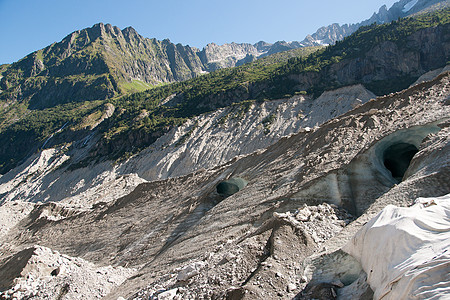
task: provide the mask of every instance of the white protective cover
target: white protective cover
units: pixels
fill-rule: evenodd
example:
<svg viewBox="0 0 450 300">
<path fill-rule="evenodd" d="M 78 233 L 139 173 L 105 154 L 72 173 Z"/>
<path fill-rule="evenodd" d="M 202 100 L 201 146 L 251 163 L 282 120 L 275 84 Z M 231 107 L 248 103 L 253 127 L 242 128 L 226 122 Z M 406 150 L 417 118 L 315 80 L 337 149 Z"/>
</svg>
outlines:
<svg viewBox="0 0 450 300">
<path fill-rule="evenodd" d="M 363 227 L 343 249 L 358 260 L 367 274 L 367 281 L 374 292 L 374 299 L 450 299 L 450 194 L 436 198 L 418 198 L 413 206 L 408 208 L 397 207 L 390 205 L 386 207 Z"/>
</svg>

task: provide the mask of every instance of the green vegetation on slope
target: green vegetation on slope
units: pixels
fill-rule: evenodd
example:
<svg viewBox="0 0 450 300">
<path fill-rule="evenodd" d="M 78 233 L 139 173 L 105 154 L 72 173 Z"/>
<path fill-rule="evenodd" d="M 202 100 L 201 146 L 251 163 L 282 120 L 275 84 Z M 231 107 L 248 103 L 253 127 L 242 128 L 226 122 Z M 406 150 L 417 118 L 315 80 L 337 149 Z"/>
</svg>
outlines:
<svg viewBox="0 0 450 300">
<path fill-rule="evenodd" d="M 11 65 L 9 64 L 3 64 L 1 65 L 0 66 L 0 76 L 2 76 L 2 73 Z"/>
<path fill-rule="evenodd" d="M 65 125 L 68 130 L 75 124 L 82 121 L 84 117 L 98 109 L 104 101 L 87 101 L 82 103 L 71 103 L 55 107 L 42 110 L 36 110 L 28 111 L 27 116 L 18 121 L 7 126 L 2 127 L 0 133 L 0 141 L 2 141 L 0 148 L 0 169 L 3 173 L 18 164 L 32 152 L 37 150 L 44 145 L 45 141 L 61 128 Z M 24 109 L 18 103 L 13 109 Z"/>
<path fill-rule="evenodd" d="M 0 173 L 4 173 L 19 163 L 31 153 L 41 147 L 50 136 L 68 122 L 65 128 L 67 137 L 78 137 L 82 134 L 88 120 L 99 114 L 103 103 L 110 103 L 117 108 L 112 118 L 102 123 L 98 129 L 103 133 L 103 139 L 97 155 L 105 155 L 110 158 L 118 158 L 130 150 L 134 152 L 152 143 L 161 135 L 172 127 L 183 123 L 186 118 L 204 111 L 195 109 L 195 105 L 190 108 L 186 108 L 186 103 L 177 105 L 173 107 L 160 105 L 161 100 L 185 90 L 184 98 L 193 99 L 202 95 L 208 95 L 207 90 L 214 86 L 216 92 L 221 92 L 231 88 L 235 88 L 245 81 L 257 80 L 263 80 L 268 73 L 280 66 L 280 62 L 285 61 L 292 56 L 309 54 L 319 48 L 293 50 L 290 54 L 279 53 L 248 65 L 237 68 L 239 76 L 234 77 L 236 69 L 224 69 L 184 82 L 153 87 L 139 81 L 134 81 L 130 83 L 122 82 L 119 87 L 125 91 L 146 89 L 146 91 L 105 100 L 75 102 L 59 105 L 48 105 L 44 104 L 32 110 L 27 110 L 27 103 L 17 102 L 0 110 L 0 141 L 6 141 L 0 148 Z M 80 78 L 87 82 L 98 75 L 84 76 L 75 74 L 72 78 Z M 36 76 L 27 81 L 29 85 L 36 81 L 44 81 L 48 79 L 41 76 Z M 46 146 L 52 145 L 61 139 L 53 138 Z M 68 87 L 77 87 L 75 82 Z"/>
<path fill-rule="evenodd" d="M 299 74 L 305 72 L 319 72 L 332 65 L 346 60 L 362 58 L 372 49 L 384 42 L 391 42 L 395 44 L 400 48 L 405 48 L 407 38 L 419 30 L 433 27 L 450 23 L 450 19 L 449 8 L 429 14 L 413 18 L 406 18 L 397 20 L 390 23 L 381 25 L 373 24 L 369 26 L 364 26 L 360 28 L 353 34 L 345 39 L 314 53 L 308 57 L 292 58 L 289 63 L 282 66 L 278 71 L 279 75 Z M 363 83 L 373 92 L 378 95 L 382 95 L 405 88 L 415 81 L 416 78 L 410 78 L 406 75 L 395 80 L 390 79 L 380 82 L 375 81 L 369 82 L 354 82 L 357 83 Z M 340 84 L 331 78 L 323 77 L 320 83 L 311 88 L 309 92 L 314 93 L 316 96 L 327 89 L 339 88 Z M 420 51 L 420 49 L 414 49 L 413 50 Z"/>
<path fill-rule="evenodd" d="M 124 94 L 128 94 L 140 92 L 150 89 L 155 87 L 155 86 L 139 80 L 133 80 L 130 82 L 123 82 L 119 84 L 119 85 L 121 89 Z"/>
</svg>

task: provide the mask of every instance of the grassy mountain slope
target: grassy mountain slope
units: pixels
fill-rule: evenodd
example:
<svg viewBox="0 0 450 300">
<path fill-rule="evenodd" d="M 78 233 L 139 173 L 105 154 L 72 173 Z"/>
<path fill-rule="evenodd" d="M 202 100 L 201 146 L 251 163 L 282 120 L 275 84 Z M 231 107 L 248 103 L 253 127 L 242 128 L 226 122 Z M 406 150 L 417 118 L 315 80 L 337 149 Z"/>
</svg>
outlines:
<svg viewBox="0 0 450 300">
<path fill-rule="evenodd" d="M 77 31 L 72 33 L 59 42 L 37 51 L 27 56 L 14 64 L 1 66 L 0 91 L 0 102 L 6 105 L 16 102 L 21 102 L 32 109 L 40 109 L 66 103 L 113 98 L 117 96 L 145 90 L 161 84 L 187 80 L 205 73 L 212 68 L 217 69 L 222 63 L 223 56 L 232 55 L 236 51 L 238 56 L 246 53 L 245 45 L 236 44 L 217 46 L 213 49 L 208 48 L 208 55 L 195 48 L 172 43 L 168 40 L 160 40 L 143 38 L 131 26 L 122 30 L 109 24 L 99 23 L 90 28 Z M 227 51 L 223 48 L 232 47 Z"/>
<path fill-rule="evenodd" d="M 0 88 L 4 91 L 0 96 L 0 100 L 28 102 L 31 108 L 43 108 L 70 102 L 79 101 L 105 99 L 126 93 L 147 89 L 153 85 L 163 82 L 169 82 L 185 80 L 193 77 L 202 72 L 202 64 L 200 60 L 195 54 L 195 50 L 188 46 L 176 45 L 167 40 L 146 39 L 141 36 L 131 27 L 121 30 L 108 24 L 106 25 L 99 23 L 90 28 L 74 32 L 61 41 L 31 54 L 2 71 L 3 77 L 0 83 Z"/>
<path fill-rule="evenodd" d="M 383 25 L 375 25 L 361 28 L 356 33 L 333 46 L 319 49 L 299 49 L 274 55 L 236 68 L 224 69 L 186 81 L 161 86 L 135 94 L 105 99 L 120 94 L 124 76 L 122 72 L 123 61 L 140 55 L 135 53 L 120 59 L 105 58 L 97 59 L 92 54 L 86 64 L 82 58 L 87 56 L 86 50 L 81 50 L 79 60 L 71 59 L 67 62 L 51 64 L 52 58 L 42 54 L 42 60 L 47 67 L 41 70 L 34 78 L 49 76 L 44 74 L 60 74 L 68 66 L 78 66 L 82 71 L 77 78 L 92 88 L 98 88 L 104 97 L 96 97 L 97 101 L 85 102 L 82 96 L 71 103 L 30 111 L 20 102 L 0 109 L 0 173 L 5 173 L 39 147 L 71 142 L 90 133 L 90 118 L 96 120 L 105 110 L 106 104 L 114 106 L 114 114 L 95 128 L 100 137 L 85 163 L 93 159 L 118 158 L 148 146 L 173 126 L 182 122 L 187 118 L 238 102 L 244 111 L 250 102 L 286 97 L 297 93 L 317 95 L 325 90 L 351 84 L 361 83 L 379 95 L 405 88 L 424 72 L 443 66 L 449 61 L 449 9 L 412 19 L 404 19 Z M 84 49 L 99 47 L 112 48 L 107 39 L 101 39 Z M 75 38 L 69 51 L 76 51 L 77 46 L 87 42 L 86 38 L 79 40 Z M 94 80 L 106 79 L 103 74 L 108 74 L 110 85 L 106 83 L 94 84 Z M 130 43 L 140 43 L 131 39 L 133 35 L 130 31 L 127 35 Z M 33 68 L 16 68 L 24 72 L 33 72 Z M 124 43 L 120 48 L 126 53 L 128 43 Z M 4 76 L 11 78 L 9 67 Z M 48 143 L 48 138 L 58 131 Z M 5 95 L 11 95 L 11 91 L 6 91 Z M 28 58 L 18 63 L 23 64 Z M 34 56 L 39 57 L 38 52 Z"/>
</svg>

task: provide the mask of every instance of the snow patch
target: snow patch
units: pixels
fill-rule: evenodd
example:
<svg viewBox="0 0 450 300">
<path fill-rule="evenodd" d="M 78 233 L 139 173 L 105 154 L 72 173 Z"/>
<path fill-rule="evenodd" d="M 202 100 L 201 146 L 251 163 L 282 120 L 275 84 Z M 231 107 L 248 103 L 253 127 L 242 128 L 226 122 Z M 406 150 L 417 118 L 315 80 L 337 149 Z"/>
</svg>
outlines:
<svg viewBox="0 0 450 300">
<path fill-rule="evenodd" d="M 326 40 L 322 40 L 319 39 L 315 41 L 320 45 L 324 46 L 328 46 L 329 44 L 324 41 Z"/>
<path fill-rule="evenodd" d="M 404 7 L 402 11 L 405 13 L 406 13 L 412 9 L 418 2 L 418 0 L 413 0 L 409 2 L 404 6 Z"/>
</svg>

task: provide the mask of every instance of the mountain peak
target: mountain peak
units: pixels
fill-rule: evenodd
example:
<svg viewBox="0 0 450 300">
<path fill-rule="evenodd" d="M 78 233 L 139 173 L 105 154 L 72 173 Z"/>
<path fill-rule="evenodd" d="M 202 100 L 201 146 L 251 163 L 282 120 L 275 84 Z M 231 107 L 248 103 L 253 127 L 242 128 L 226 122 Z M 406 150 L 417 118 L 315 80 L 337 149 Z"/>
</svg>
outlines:
<svg viewBox="0 0 450 300">
<path fill-rule="evenodd" d="M 91 40 L 93 40 L 99 37 L 107 35 L 117 36 L 121 34 L 122 32 L 119 28 L 108 23 L 105 24 L 101 22 L 100 23 L 94 24 L 92 27 L 81 30 L 82 31 L 87 31 L 89 35 Z"/>
<path fill-rule="evenodd" d="M 129 41 L 132 39 L 143 39 L 142 37 L 133 27 L 129 26 L 129 27 L 124 28 L 121 32 L 125 38 Z"/>
<path fill-rule="evenodd" d="M 268 43 L 264 41 L 260 41 L 253 45 L 257 50 L 261 52 L 265 52 L 269 50 L 269 48 L 273 45 L 270 43 Z"/>
<path fill-rule="evenodd" d="M 320 28 L 314 33 L 305 37 L 305 38 L 300 44 L 304 46 L 326 45 L 333 44 L 337 41 L 342 39 L 356 31 L 359 27 L 373 24 L 374 23 L 381 24 L 390 22 L 396 20 L 400 17 L 406 17 L 422 11 L 448 7 L 450 4 L 450 0 L 400 0 L 392 5 L 392 7 L 388 9 L 386 5 L 381 6 L 377 12 L 374 12 L 370 18 L 356 24 L 345 24 L 341 26 L 338 24 L 333 24 Z"/>
<path fill-rule="evenodd" d="M 386 5 L 384 5 L 380 7 L 379 12 L 380 13 L 385 12 L 389 11 L 388 10 Z"/>
<path fill-rule="evenodd" d="M 125 33 L 130 34 L 138 34 L 136 30 L 133 27 L 129 26 L 125 28 L 121 31 L 125 34 Z"/>
</svg>

